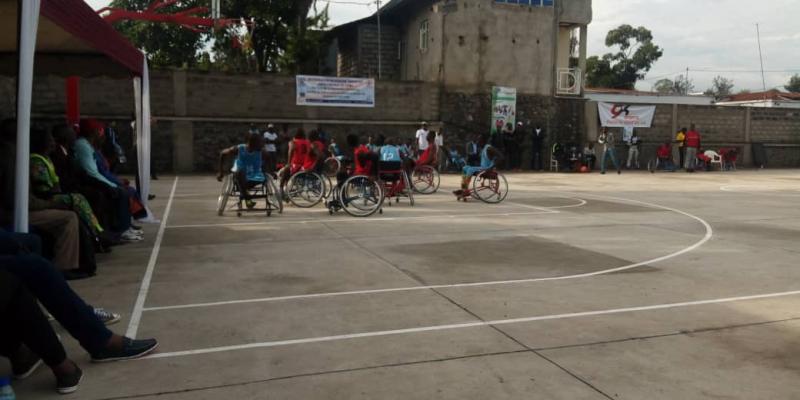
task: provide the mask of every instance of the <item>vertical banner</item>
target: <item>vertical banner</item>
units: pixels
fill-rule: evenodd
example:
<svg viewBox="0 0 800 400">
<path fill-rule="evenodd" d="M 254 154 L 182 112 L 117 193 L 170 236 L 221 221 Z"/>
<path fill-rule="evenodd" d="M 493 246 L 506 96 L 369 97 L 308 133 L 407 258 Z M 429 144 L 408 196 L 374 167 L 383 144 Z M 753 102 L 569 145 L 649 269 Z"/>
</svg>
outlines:
<svg viewBox="0 0 800 400">
<path fill-rule="evenodd" d="M 79 87 L 80 78 L 77 76 L 70 76 L 65 79 L 66 93 L 66 111 L 67 121 L 70 126 L 73 126 L 79 123 L 80 117 L 80 110 Z"/>
<path fill-rule="evenodd" d="M 492 135 L 499 133 L 506 124 L 510 124 L 514 127 L 516 120 L 516 107 L 517 93 L 515 88 L 501 87 L 495 86 L 492 90 L 492 124 L 491 131 Z"/>
<path fill-rule="evenodd" d="M 619 104 L 599 102 L 598 107 L 599 114 L 602 126 L 609 127 L 650 128 L 656 111 L 656 106 L 644 106 L 625 104 Z"/>
</svg>

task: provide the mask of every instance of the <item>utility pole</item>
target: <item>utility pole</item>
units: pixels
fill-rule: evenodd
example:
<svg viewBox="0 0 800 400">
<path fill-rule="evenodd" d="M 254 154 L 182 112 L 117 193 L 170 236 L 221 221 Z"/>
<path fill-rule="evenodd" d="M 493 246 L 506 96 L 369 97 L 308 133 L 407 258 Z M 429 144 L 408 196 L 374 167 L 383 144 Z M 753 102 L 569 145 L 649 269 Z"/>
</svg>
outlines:
<svg viewBox="0 0 800 400">
<path fill-rule="evenodd" d="M 382 61 L 381 50 L 382 52 L 381 45 L 382 47 L 381 17 L 380 13 L 381 7 L 381 0 L 376 0 L 377 8 L 377 25 L 378 37 L 377 46 L 378 54 L 377 52 L 378 70 L 378 79 L 380 80 L 382 77 Z"/>
<path fill-rule="evenodd" d="M 761 44 L 760 39 L 760 30 L 759 25 L 760 24 L 756 23 L 757 35 L 757 39 L 758 43 L 759 53 L 761 68 L 762 82 L 764 94 L 764 99 L 766 103 L 766 95 L 767 97 L 766 90 L 767 92 L 766 85 L 764 69 L 763 56 Z"/>
</svg>

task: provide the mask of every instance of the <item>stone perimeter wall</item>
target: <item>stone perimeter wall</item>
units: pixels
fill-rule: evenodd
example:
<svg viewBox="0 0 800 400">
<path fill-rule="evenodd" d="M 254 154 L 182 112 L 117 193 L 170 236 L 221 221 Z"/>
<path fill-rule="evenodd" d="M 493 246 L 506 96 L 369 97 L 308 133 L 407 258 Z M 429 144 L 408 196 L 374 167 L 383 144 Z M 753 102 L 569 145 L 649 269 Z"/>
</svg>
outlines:
<svg viewBox="0 0 800 400">
<path fill-rule="evenodd" d="M 252 123 L 262 128 L 267 121 L 275 123 L 279 130 L 290 132 L 297 128 L 320 128 L 341 141 L 346 134 L 383 134 L 388 137 L 412 138 L 420 120 L 430 121 L 436 130 L 444 124 L 446 146 L 454 146 L 463 153 L 463 144 L 471 134 L 488 132 L 490 117 L 490 94 L 445 92 L 432 83 L 380 81 L 376 87 L 377 106 L 373 109 L 295 106 L 295 78 L 275 75 L 237 75 L 158 70 L 151 74 L 152 109 L 156 120 L 153 126 L 153 158 L 156 171 L 203 172 L 213 170 L 219 150 L 241 141 Z M 703 135 L 704 141 L 711 148 L 733 146 L 740 147 L 746 166 L 752 142 L 771 144 L 766 151 L 772 167 L 800 167 L 800 110 L 658 105 L 653 128 L 637 130 L 645 142 L 643 162 L 659 143 L 670 139 L 678 128 L 694 122 Z M 543 126 L 549 133 L 549 140 L 582 143 L 591 139 L 596 129 L 596 106 L 583 100 L 521 94 L 518 98 L 518 120 Z M 132 81 L 99 77 L 81 80 L 81 114 L 117 122 L 125 146 L 131 148 L 129 123 L 133 108 Z M 51 125 L 63 120 L 65 99 L 63 77 L 40 77 L 35 82 L 33 102 L 34 119 L 40 124 Z M 15 80 L 10 77 L 0 77 L 0 119 L 14 114 Z M 529 166 L 530 141 L 523 142 L 523 167 Z"/>
</svg>

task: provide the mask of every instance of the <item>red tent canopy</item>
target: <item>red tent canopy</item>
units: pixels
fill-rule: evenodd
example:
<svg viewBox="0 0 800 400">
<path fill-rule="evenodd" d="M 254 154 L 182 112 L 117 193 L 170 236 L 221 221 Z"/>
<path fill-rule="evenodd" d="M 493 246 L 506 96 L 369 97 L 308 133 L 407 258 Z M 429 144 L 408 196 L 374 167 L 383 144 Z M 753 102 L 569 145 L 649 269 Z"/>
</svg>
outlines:
<svg viewBox="0 0 800 400">
<path fill-rule="evenodd" d="M 144 55 L 107 22 L 97 15 L 93 9 L 82 0 L 41 0 L 39 25 L 36 46 L 36 74 L 82 75 L 85 71 L 90 75 L 104 74 L 111 75 L 119 75 L 125 71 L 136 76 L 142 76 Z M 17 0 L 0 0 L 0 54 L 2 54 L 2 73 L 16 75 L 17 31 L 17 9 L 19 4 Z"/>
</svg>

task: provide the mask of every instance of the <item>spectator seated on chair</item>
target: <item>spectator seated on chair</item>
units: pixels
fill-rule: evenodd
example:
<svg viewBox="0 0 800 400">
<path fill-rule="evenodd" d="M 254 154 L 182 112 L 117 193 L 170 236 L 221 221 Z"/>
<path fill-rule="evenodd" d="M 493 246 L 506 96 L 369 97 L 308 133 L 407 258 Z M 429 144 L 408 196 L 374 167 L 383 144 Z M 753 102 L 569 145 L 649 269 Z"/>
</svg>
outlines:
<svg viewBox="0 0 800 400">
<path fill-rule="evenodd" d="M 664 170 L 672 172 L 676 169 L 672 159 L 672 149 L 671 142 L 666 142 L 658 147 L 657 152 L 657 157 L 660 165 Z"/>
<path fill-rule="evenodd" d="M 710 163 L 712 159 L 709 155 L 706 155 L 704 151 L 698 151 L 698 153 L 696 157 L 698 161 L 696 169 L 703 169 L 707 171 L 711 170 L 710 169 Z"/>
<path fill-rule="evenodd" d="M 40 198 L 51 201 L 54 208 L 74 211 L 79 217 L 82 223 L 91 233 L 98 250 L 103 250 L 104 245 L 101 241 L 101 237 L 104 237 L 104 230 L 95 215 L 89 203 L 84 196 L 78 193 L 65 193 L 60 186 L 60 177 L 56 174 L 54 165 L 49 156 L 55 149 L 55 141 L 50 133 L 41 129 L 34 129 L 31 133 L 31 158 L 30 162 L 31 176 L 31 191 Z M 105 246 L 110 242 L 107 238 Z"/>
<path fill-rule="evenodd" d="M 80 124 L 80 138 L 74 142 L 74 156 L 83 180 L 83 184 L 103 193 L 107 199 L 114 214 L 113 222 L 111 227 L 104 227 L 119 234 L 120 239 L 124 241 L 139 241 L 143 239 L 143 231 L 132 226 L 132 218 L 130 210 L 130 192 L 116 182 L 112 182 L 100 172 L 95 155 L 96 149 L 99 145 L 101 132 L 104 127 L 94 120 L 82 120 Z"/>
<path fill-rule="evenodd" d="M 135 340 L 115 334 L 106 328 L 104 322 L 98 316 L 96 309 L 86 304 L 69 286 L 63 278 L 49 262 L 34 254 L 13 235 L 0 231 L 0 274 L 8 274 L 20 282 L 89 353 L 93 361 L 102 362 L 131 359 L 141 357 L 153 351 L 159 345 L 155 339 Z M 40 364 L 40 356 L 52 367 L 56 358 L 48 360 L 45 354 L 34 353 L 18 345 L 26 342 L 24 336 L 18 338 L 17 344 L 2 339 L 2 354 L 11 356 L 14 372 L 22 376 L 30 375 Z M 37 334 L 48 334 L 47 330 L 40 329 Z M 36 319 L 36 312 L 26 313 Z M 3 329 L 3 335 L 8 333 Z"/>
<path fill-rule="evenodd" d="M 723 170 L 736 170 L 736 164 L 738 156 L 738 149 L 734 148 L 724 148 L 719 150 L 722 157 L 723 166 Z"/>
<path fill-rule="evenodd" d="M 266 178 L 264 171 L 263 160 L 268 156 L 263 145 L 263 139 L 261 135 L 257 134 L 249 134 L 247 143 L 231 147 L 221 151 L 219 158 L 219 164 L 217 180 L 221 182 L 224 176 L 224 165 L 227 157 L 236 157 L 233 168 L 234 178 L 239 188 L 240 196 L 248 208 L 254 208 L 255 204 L 250 193 L 250 189 L 265 182 Z"/>
</svg>

